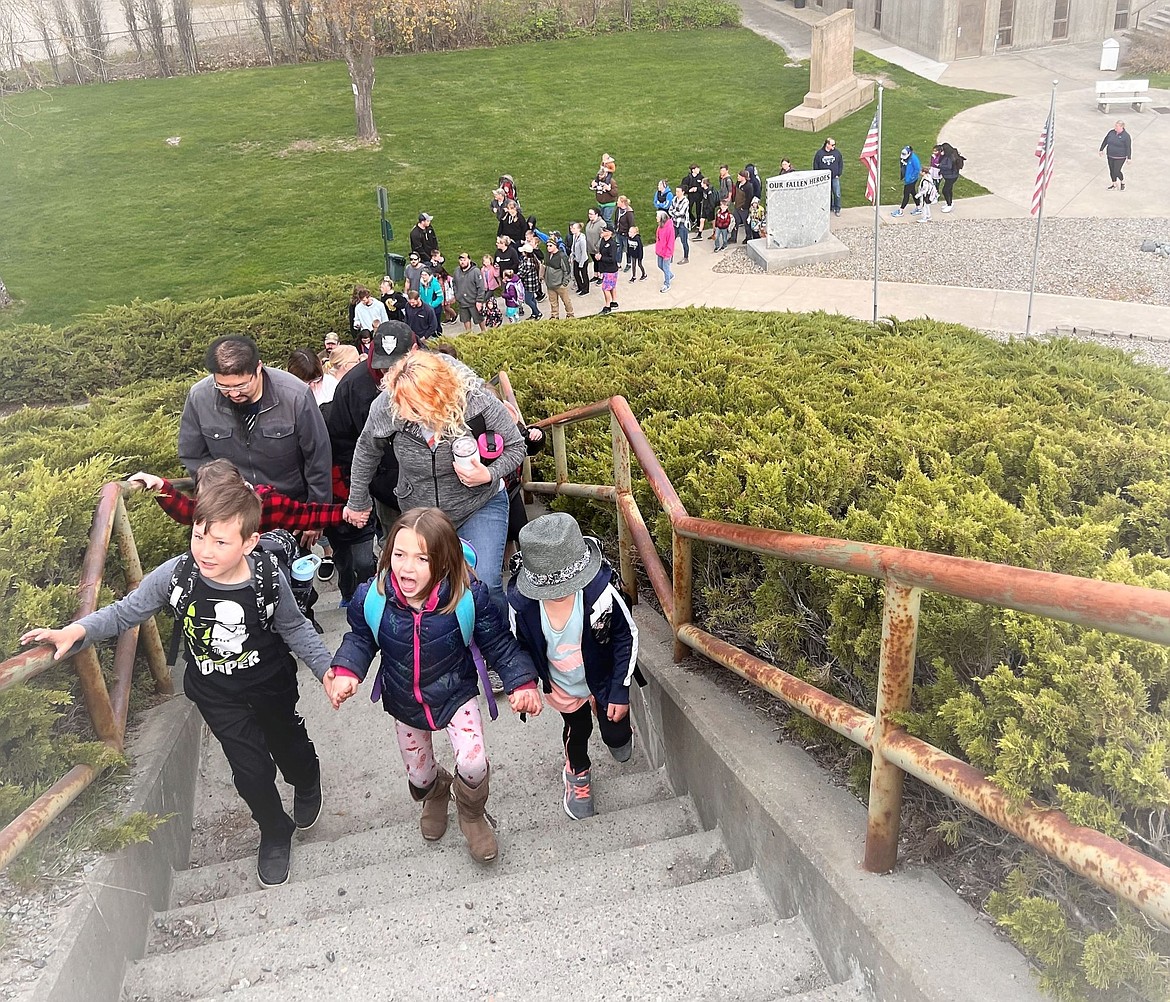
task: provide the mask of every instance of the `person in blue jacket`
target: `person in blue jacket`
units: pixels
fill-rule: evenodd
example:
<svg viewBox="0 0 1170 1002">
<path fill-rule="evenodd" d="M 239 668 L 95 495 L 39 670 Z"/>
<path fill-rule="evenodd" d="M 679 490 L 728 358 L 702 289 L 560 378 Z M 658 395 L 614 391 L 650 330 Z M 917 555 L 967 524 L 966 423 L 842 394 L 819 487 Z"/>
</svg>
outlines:
<svg viewBox="0 0 1170 1002">
<path fill-rule="evenodd" d="M 910 200 L 915 200 L 916 207 L 911 214 L 917 214 L 920 210 L 917 205 L 916 188 L 921 172 L 921 165 L 918 157 L 911 146 L 907 145 L 903 147 L 900 154 L 901 178 L 903 185 L 901 207 L 890 214 L 895 217 L 903 215 L 905 209 Z"/>
<path fill-rule="evenodd" d="M 469 642 L 472 638 L 487 663 L 500 674 L 513 711 L 538 714 L 542 707 L 533 662 L 512 636 L 484 585 L 473 578 L 452 521 L 437 508 L 415 508 L 403 514 L 389 531 L 375 578 L 357 588 L 347 610 L 349 629 L 333 659 L 330 699 L 335 708 L 355 693 L 379 650 L 381 659 L 372 694 L 393 718 L 412 799 L 423 803 L 420 831 L 427 841 L 441 839 L 448 826 L 447 805 L 453 788 L 459 821 L 473 859 L 482 863 L 497 858 L 498 848 L 492 825 L 485 817 L 490 772 L 478 699 L 480 677 Z M 433 749 L 432 732 L 446 729 L 456 761 L 453 775 L 438 765 Z M 474 611 L 459 609 L 469 592 Z M 461 617 L 472 620 L 468 639 Z"/>
<path fill-rule="evenodd" d="M 617 762 L 628 762 L 632 754 L 632 730 L 629 715 L 629 687 L 632 679 L 642 680 L 637 670 L 638 632 L 630 611 L 613 581 L 613 575 L 596 539 L 583 537 L 576 521 L 566 513 L 551 513 L 532 521 L 519 531 L 519 554 L 512 560 L 516 572 L 508 587 L 511 625 L 522 648 L 531 657 L 542 682 L 547 703 L 562 714 L 565 753 L 563 808 L 570 819 L 580 820 L 594 815 L 588 747 L 595 713 L 603 740 Z"/>
</svg>

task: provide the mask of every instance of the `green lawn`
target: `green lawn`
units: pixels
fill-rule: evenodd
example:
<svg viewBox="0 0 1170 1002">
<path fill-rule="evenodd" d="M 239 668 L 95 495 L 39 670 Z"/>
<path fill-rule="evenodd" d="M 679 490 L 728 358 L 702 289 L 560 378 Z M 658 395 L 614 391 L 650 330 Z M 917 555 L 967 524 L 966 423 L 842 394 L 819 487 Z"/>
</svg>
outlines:
<svg viewBox="0 0 1170 1002">
<path fill-rule="evenodd" d="M 192 298 L 273 288 L 315 274 L 380 275 L 383 267 L 374 186 L 388 187 L 398 252 L 420 209 L 432 212 L 443 249 L 490 250 L 495 227 L 485 211 L 490 190 L 501 171 L 515 175 L 524 205 L 545 226 L 563 227 L 592 203 L 587 186 L 602 150 L 615 154 L 621 187 L 644 212 L 659 176 L 677 183 L 693 159 L 710 172 L 720 163 L 756 163 L 766 176 L 788 155 L 799 167 L 810 165 L 818 138 L 782 129 L 783 112 L 800 102 L 809 84 L 807 67 L 786 69 L 782 50 L 744 29 L 617 35 L 379 60 L 374 103 L 382 150 L 285 152 L 294 142 L 347 140 L 353 136 L 352 99 L 343 63 L 312 64 L 60 89 L 12 98 L 0 136 L 0 274 L 22 306 L 0 319 L 60 324 L 83 312 L 140 298 Z M 885 163 L 896 163 L 896 149 L 906 141 L 928 149 L 948 118 L 990 96 L 941 87 L 860 54 L 865 70 L 882 67 L 896 86 L 886 91 Z M 847 206 L 863 202 L 864 172 L 855 160 L 874 110 L 860 110 L 832 129 L 848 160 L 843 193 Z M 885 170 L 887 198 L 899 190 L 893 171 Z"/>
</svg>

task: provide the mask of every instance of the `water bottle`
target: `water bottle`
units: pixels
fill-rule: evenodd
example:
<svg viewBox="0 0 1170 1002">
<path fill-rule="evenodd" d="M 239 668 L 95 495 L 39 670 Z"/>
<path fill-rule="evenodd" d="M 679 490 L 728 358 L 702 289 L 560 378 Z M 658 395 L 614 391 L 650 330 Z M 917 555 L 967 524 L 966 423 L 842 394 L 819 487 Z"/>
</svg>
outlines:
<svg viewBox="0 0 1170 1002">
<path fill-rule="evenodd" d="M 298 608 L 305 613 L 310 606 L 313 593 L 313 583 L 317 570 L 321 563 L 321 557 L 313 552 L 299 558 L 292 563 L 291 568 L 292 575 L 291 588 Z"/>
</svg>

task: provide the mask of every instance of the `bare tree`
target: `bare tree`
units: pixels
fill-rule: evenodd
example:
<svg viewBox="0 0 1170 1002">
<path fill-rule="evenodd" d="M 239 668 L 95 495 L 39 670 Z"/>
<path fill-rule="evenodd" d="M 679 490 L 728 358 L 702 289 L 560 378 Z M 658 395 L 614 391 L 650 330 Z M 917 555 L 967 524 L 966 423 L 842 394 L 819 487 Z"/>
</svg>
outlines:
<svg viewBox="0 0 1170 1002">
<path fill-rule="evenodd" d="M 297 28 L 297 13 L 294 9 L 292 0 L 278 0 L 278 5 L 289 58 L 294 63 L 299 62 L 298 51 L 300 40 Z"/>
<path fill-rule="evenodd" d="M 138 10 L 136 0 L 120 0 L 120 5 L 140 62 L 145 59 L 137 14 Z"/>
<path fill-rule="evenodd" d="M 375 41 L 374 34 L 374 18 L 385 8 L 382 0 L 326 0 L 322 10 L 326 17 L 336 28 L 349 73 L 354 97 L 357 137 L 364 142 L 375 143 L 379 138 L 372 111 L 372 93 L 375 81 L 374 72 Z"/>
<path fill-rule="evenodd" d="M 271 26 L 267 10 L 267 0 L 248 0 L 248 8 L 255 16 L 262 35 L 268 59 L 270 65 L 274 65 L 276 61 L 274 45 L 272 39 Z"/>
<path fill-rule="evenodd" d="M 162 76 L 172 76 L 167 44 L 163 12 L 160 0 L 136 0 L 141 18 L 146 24 L 148 35 L 158 66 L 159 71 Z"/>
<path fill-rule="evenodd" d="M 195 33 L 192 25 L 190 0 L 173 0 L 173 17 L 181 55 L 188 73 L 197 73 L 199 68 Z"/>
<path fill-rule="evenodd" d="M 54 16 L 61 41 L 72 66 L 72 75 L 78 84 L 84 83 L 89 73 L 83 74 L 84 63 L 78 43 L 80 31 L 67 0 L 54 0 L 53 5 Z"/>
<path fill-rule="evenodd" d="M 99 0 L 76 0 L 76 10 L 84 41 L 86 60 L 91 74 L 104 82 L 108 80 L 107 63 L 107 38 L 102 7 Z"/>
<path fill-rule="evenodd" d="M 45 49 L 46 56 L 53 72 L 54 81 L 59 84 L 62 82 L 59 54 L 51 27 L 51 16 L 45 0 L 29 0 L 25 8 L 30 22 L 40 39 Z"/>
</svg>

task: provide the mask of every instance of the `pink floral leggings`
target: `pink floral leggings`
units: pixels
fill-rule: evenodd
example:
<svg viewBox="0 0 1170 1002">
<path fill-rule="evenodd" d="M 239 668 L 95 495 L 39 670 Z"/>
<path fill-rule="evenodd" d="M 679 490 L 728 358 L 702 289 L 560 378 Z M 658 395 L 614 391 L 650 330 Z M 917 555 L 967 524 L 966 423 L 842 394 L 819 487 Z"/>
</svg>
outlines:
<svg viewBox="0 0 1170 1002">
<path fill-rule="evenodd" d="M 488 776 L 488 764 L 481 715 L 477 699 L 472 698 L 459 708 L 446 728 L 453 750 L 456 770 L 466 783 L 475 787 Z M 438 776 L 438 764 L 433 751 L 433 732 L 412 727 L 396 720 L 396 733 L 400 751 L 409 782 L 417 788 L 426 790 Z"/>
</svg>

